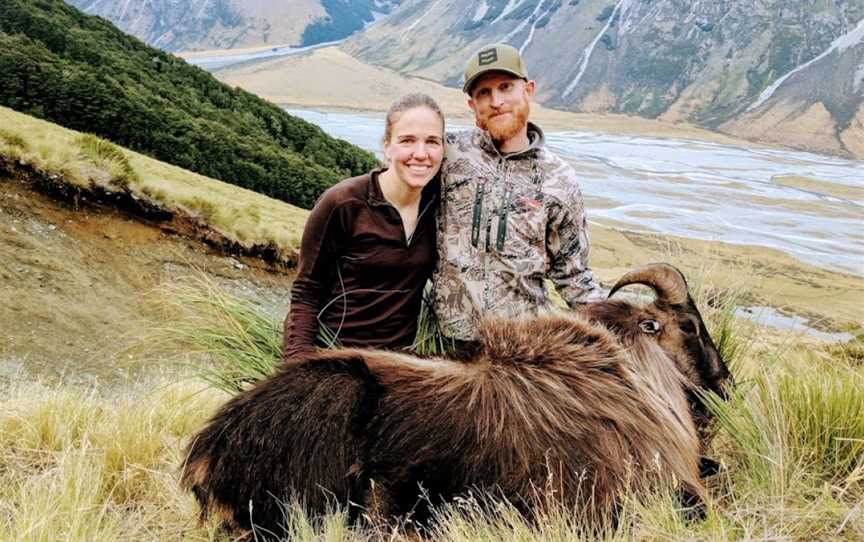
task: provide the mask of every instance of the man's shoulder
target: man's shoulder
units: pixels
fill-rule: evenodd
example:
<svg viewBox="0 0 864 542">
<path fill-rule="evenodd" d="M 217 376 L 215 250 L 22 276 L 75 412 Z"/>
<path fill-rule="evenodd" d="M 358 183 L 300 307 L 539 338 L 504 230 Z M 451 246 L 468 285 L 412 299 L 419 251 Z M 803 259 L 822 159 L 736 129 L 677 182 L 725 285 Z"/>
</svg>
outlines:
<svg viewBox="0 0 864 542">
<path fill-rule="evenodd" d="M 457 131 L 449 131 L 445 133 L 446 153 L 447 157 L 478 155 L 482 152 L 480 145 L 480 134 L 478 129 L 469 129 Z"/>
<path fill-rule="evenodd" d="M 547 147 L 544 147 L 538 155 L 539 165 L 544 175 L 544 180 L 543 184 L 544 190 L 560 197 L 564 199 L 568 199 L 580 191 L 578 175 L 572 165 L 563 159 Z"/>
</svg>

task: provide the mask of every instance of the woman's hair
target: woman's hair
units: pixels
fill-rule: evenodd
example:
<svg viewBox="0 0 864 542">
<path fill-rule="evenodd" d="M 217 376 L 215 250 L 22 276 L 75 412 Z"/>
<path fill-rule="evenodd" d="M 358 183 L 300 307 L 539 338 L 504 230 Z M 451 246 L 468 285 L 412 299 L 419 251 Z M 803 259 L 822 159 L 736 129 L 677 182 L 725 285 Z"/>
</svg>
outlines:
<svg viewBox="0 0 864 542">
<path fill-rule="evenodd" d="M 394 101 L 391 105 L 387 113 L 385 123 L 384 142 L 389 142 L 392 135 L 392 127 L 399 119 L 402 113 L 408 110 L 420 107 L 426 107 L 438 115 L 442 122 L 442 129 L 444 125 L 444 116 L 439 106 L 435 100 L 426 94 L 420 93 L 412 93 L 403 96 Z"/>
</svg>

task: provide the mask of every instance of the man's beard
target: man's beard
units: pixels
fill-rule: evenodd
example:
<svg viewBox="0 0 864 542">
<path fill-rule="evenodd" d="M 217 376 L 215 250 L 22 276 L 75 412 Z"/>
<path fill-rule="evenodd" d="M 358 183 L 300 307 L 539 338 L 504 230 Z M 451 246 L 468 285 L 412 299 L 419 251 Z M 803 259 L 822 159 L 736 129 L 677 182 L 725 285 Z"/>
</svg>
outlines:
<svg viewBox="0 0 864 542">
<path fill-rule="evenodd" d="M 513 114 L 506 120 L 497 120 L 486 118 L 477 118 L 476 123 L 478 127 L 488 132 L 493 140 L 497 142 L 505 141 L 517 136 L 527 123 L 530 111 L 530 103 L 527 99 L 523 99 L 521 103 L 508 112 Z"/>
</svg>

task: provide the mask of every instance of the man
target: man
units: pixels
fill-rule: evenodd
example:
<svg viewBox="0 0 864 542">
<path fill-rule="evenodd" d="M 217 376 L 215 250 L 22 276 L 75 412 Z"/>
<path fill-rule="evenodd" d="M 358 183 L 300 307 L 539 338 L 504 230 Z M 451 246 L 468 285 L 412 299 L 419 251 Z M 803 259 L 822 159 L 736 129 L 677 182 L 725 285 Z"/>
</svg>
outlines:
<svg viewBox="0 0 864 542">
<path fill-rule="evenodd" d="M 442 198 L 438 240 L 439 258 L 434 278 L 434 305 L 441 334 L 455 343 L 476 340 L 477 326 L 482 316 L 530 316 L 552 308 L 544 280 L 549 278 L 570 308 L 601 296 L 588 264 L 589 243 L 583 201 L 574 170 L 545 146 L 542 130 L 528 119 L 536 83 L 528 78 L 523 61 L 517 50 L 503 43 L 483 47 L 466 62 L 464 88 L 478 129 L 446 135 L 446 157 L 442 170 Z"/>
</svg>

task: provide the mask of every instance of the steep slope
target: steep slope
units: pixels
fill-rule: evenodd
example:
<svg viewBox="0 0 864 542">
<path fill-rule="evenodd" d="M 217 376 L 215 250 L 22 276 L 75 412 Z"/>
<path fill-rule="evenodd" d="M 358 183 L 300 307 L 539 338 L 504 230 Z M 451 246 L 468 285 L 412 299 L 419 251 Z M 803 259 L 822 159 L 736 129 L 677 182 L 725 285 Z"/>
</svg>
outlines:
<svg viewBox="0 0 864 542">
<path fill-rule="evenodd" d="M 106 18 L 125 31 L 141 39 L 150 45 L 169 51 L 186 51 L 239 48 L 274 45 L 308 45 L 341 39 L 358 30 L 391 10 L 400 0 L 295 0 L 285 1 L 263 0 L 144 0 L 139 2 L 128 0 L 67 0 L 71 4 L 85 12 Z"/>
<path fill-rule="evenodd" d="M 123 377 L 131 367 L 119 365 L 117 351 L 138 339 L 145 328 L 159 325 L 158 317 L 144 302 L 158 285 L 202 272 L 228 292 L 250 300 L 278 320 L 286 311 L 293 264 L 307 213 L 288 204 L 157 161 L 125 149 L 100 146 L 101 154 L 91 154 L 90 137 L 0 106 L 0 330 L 0 380 L 22 377 L 21 372 L 73 381 Z M 771 306 L 812 318 L 822 329 L 833 330 L 860 321 L 861 277 L 814 268 L 767 248 L 723 245 L 626 232 L 591 224 L 593 268 L 606 286 L 626 271 L 650 261 L 672 261 L 688 270 L 716 268 L 716 285 L 741 287 L 742 280 L 755 285 L 747 295 L 748 303 Z M 125 163 L 136 180 L 125 185 L 117 182 L 118 166 Z M 751 261 L 754 276 L 741 276 L 741 269 L 728 262 Z M 670 254 L 670 244 L 679 247 Z"/>
<path fill-rule="evenodd" d="M 613 112 L 690 122 L 716 129 L 727 129 L 740 135 L 759 136 L 746 130 L 747 120 L 736 129 L 725 122 L 748 117 L 748 110 L 766 89 L 792 71 L 779 95 L 794 96 L 795 107 L 786 112 L 794 118 L 820 104 L 828 112 L 824 130 L 830 150 L 853 154 L 859 124 L 849 122 L 863 101 L 859 90 L 842 96 L 842 89 L 850 89 L 864 58 L 857 31 L 864 17 L 864 1 L 806 3 L 795 0 L 771 0 L 755 3 L 726 0 L 655 0 L 648 3 L 634 0 L 492 0 L 468 3 L 451 0 L 415 0 L 402 4 L 389 18 L 342 44 L 345 50 L 365 61 L 457 86 L 466 57 L 485 43 L 506 41 L 521 49 L 534 78 L 539 79 L 539 99 L 548 106 L 584 112 Z M 780 142 L 809 147 L 803 140 L 780 136 Z M 830 94 L 810 91 L 817 86 L 838 89 Z M 762 123 L 765 134 L 773 129 L 771 121 Z M 806 69 L 795 69 L 821 57 Z M 840 51 L 838 40 L 848 46 Z M 851 149 L 843 141 L 853 141 Z"/>
<path fill-rule="evenodd" d="M 102 141 L 93 154 L 93 138 L 0 106 L 0 330 L 0 379 L 20 377 L 18 371 L 71 381 L 112 378 L 130 368 L 117 366 L 117 351 L 138 339 L 144 328 L 159 325 L 145 302 L 159 284 L 191 275 L 205 275 L 231 293 L 251 300 L 278 318 L 287 310 L 290 282 L 306 212 L 278 200 L 186 171 Z M 117 178 L 121 168 L 128 183 Z"/>
<path fill-rule="evenodd" d="M 148 47 L 98 17 L 88 16 L 58 0 L 0 0 L 0 104 L 24 111 L 74 129 L 85 130 L 176 165 L 309 208 L 320 193 L 343 177 L 367 171 L 378 162 L 372 154 L 329 136 L 316 127 L 247 92 L 227 87 L 205 72 L 159 50 Z"/>
<path fill-rule="evenodd" d="M 835 153 L 846 151 L 864 158 L 864 63 L 864 19 L 854 30 L 839 38 L 819 56 L 787 73 L 762 92 L 743 114 L 721 125 L 722 130 L 730 133 L 757 138 L 763 141 L 790 142 L 800 147 Z"/>
</svg>

